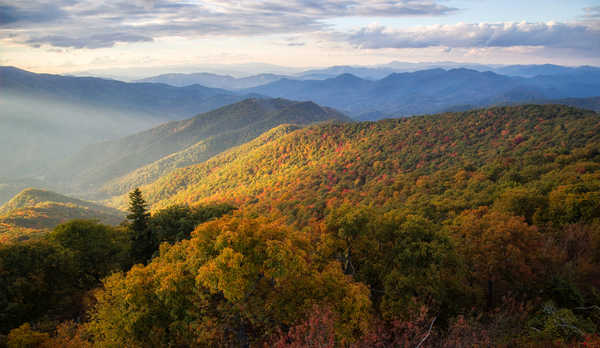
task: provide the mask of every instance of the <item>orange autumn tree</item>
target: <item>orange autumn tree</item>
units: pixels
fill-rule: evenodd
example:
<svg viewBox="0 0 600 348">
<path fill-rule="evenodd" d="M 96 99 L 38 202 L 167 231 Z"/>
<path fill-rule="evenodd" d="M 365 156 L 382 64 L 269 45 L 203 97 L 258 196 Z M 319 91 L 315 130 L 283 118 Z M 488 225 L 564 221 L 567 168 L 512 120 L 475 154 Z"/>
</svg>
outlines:
<svg viewBox="0 0 600 348">
<path fill-rule="evenodd" d="M 517 292 L 523 290 L 535 282 L 543 265 L 542 245 L 542 236 L 537 227 L 528 225 L 523 218 L 496 211 L 491 211 L 486 207 L 481 207 L 477 209 L 466 211 L 456 218 L 450 227 L 458 251 L 464 256 L 467 273 L 479 289 L 486 294 L 487 305 L 489 309 L 493 308 L 495 300 L 510 292 Z"/>
<path fill-rule="evenodd" d="M 178 243 L 170 247 L 163 245 L 160 256 L 144 267 L 136 266 L 126 274 L 115 274 L 105 281 L 105 289 L 97 294 L 98 303 L 91 315 L 92 319 L 85 329 L 96 344 L 117 345 L 133 347 L 171 345 L 200 346 L 214 345 L 223 346 L 244 346 L 259 342 L 271 336 L 280 329 L 302 321 L 315 305 L 325 305 L 332 309 L 338 318 L 335 330 L 337 339 L 353 340 L 354 335 L 365 332 L 371 304 L 367 287 L 344 274 L 339 262 L 318 262 L 311 257 L 310 242 L 304 234 L 263 218 L 248 218 L 234 216 L 203 224 L 196 229 L 191 240 Z"/>
</svg>

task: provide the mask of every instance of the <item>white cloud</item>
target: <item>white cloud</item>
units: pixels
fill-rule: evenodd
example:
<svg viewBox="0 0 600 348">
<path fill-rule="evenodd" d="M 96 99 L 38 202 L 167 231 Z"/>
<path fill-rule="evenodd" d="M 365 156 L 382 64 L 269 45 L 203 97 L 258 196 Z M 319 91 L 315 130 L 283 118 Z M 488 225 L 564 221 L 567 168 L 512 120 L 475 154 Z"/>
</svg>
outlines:
<svg viewBox="0 0 600 348">
<path fill-rule="evenodd" d="M 345 40 L 354 46 L 365 49 L 400 48 L 418 48 L 435 47 L 460 48 L 508 47 L 527 46 L 539 46 L 547 48 L 572 49 L 595 54 L 600 53 L 600 30 L 584 23 L 577 23 L 571 24 L 551 22 L 543 23 L 510 22 L 506 23 L 491 24 L 487 23 L 471 24 L 460 23 L 453 25 L 438 25 L 400 30 L 378 25 L 374 25 L 359 29 L 351 33 L 338 33 L 336 38 Z"/>
<path fill-rule="evenodd" d="M 456 9 L 441 4 L 433 0 L 250 0 L 234 1 L 212 0 L 195 1 L 175 0 L 108 0 L 104 1 L 88 0 L 32 0 L 0 0 L 0 37 L 6 38 L 18 28 L 18 34 L 12 40 L 35 46 L 46 44 L 59 47 L 88 48 L 110 47 L 117 42 L 130 42 L 149 41 L 159 37 L 171 36 L 196 37 L 222 35 L 233 35 L 244 36 L 286 33 L 309 32 L 325 28 L 322 20 L 331 18 L 353 16 L 381 16 L 386 17 L 431 15 L 436 16 L 453 13 Z"/>
</svg>

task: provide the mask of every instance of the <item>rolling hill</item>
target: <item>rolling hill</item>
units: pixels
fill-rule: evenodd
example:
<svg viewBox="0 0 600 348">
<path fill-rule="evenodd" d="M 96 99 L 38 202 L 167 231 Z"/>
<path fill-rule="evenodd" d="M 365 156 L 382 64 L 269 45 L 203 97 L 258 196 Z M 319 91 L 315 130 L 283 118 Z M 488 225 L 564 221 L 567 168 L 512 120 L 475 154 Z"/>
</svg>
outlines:
<svg viewBox="0 0 600 348">
<path fill-rule="evenodd" d="M 107 224 L 116 225 L 122 222 L 125 216 L 123 212 L 97 204 L 68 197 L 51 191 L 30 188 L 24 190 L 0 207 L 0 240 L 29 238 L 33 236 L 42 234 L 60 224 L 73 219 L 94 219 Z"/>
<path fill-rule="evenodd" d="M 121 177 L 139 168 L 151 165 L 153 169 L 143 168 L 138 172 L 140 176 L 133 174 L 108 191 L 121 193 L 140 181 L 146 183 L 174 168 L 204 161 L 216 154 L 234 146 L 242 144 L 253 139 L 268 130 L 281 124 L 295 124 L 302 125 L 329 120 L 351 121 L 350 119 L 333 109 L 321 107 L 311 102 L 298 102 L 281 99 L 248 99 L 183 121 L 167 123 L 147 131 L 129 136 L 116 141 L 97 144 L 88 147 L 69 160 L 54 174 L 55 180 L 65 182 L 65 189 L 77 189 L 86 192 L 107 182 Z M 157 163 L 153 163 L 167 156 L 171 156 Z"/>
<path fill-rule="evenodd" d="M 7 202 L 11 199 L 17 194 L 23 190 L 30 187 L 36 187 L 45 189 L 49 189 L 48 188 L 46 183 L 38 179 L 32 178 L 16 179 L 0 178 L 0 206 Z"/>
<path fill-rule="evenodd" d="M 448 214 L 452 211 L 489 204 L 512 182 L 523 184 L 539 182 L 544 175 L 551 173 L 558 177 L 563 170 L 574 171 L 568 165 L 579 158 L 593 158 L 596 162 L 600 138 L 600 116 L 594 112 L 557 105 L 526 105 L 491 109 L 371 122 L 317 125 L 298 130 L 260 146 L 244 145 L 214 157 L 206 162 L 176 170 L 151 184 L 141 188 L 153 208 L 157 209 L 177 203 L 193 204 L 214 201 L 225 201 L 257 208 L 264 212 L 280 211 L 301 221 L 319 217 L 327 207 L 333 207 L 345 201 L 370 205 L 405 206 Z M 112 205 L 122 207 L 127 201 L 123 196 L 112 201 Z M 546 193 L 561 185 L 558 179 L 544 189 Z M 530 170 L 529 177 L 513 173 L 520 170 Z M 431 198 L 427 203 L 418 198 L 424 194 Z M 598 165 L 589 163 L 590 176 Z"/>
</svg>

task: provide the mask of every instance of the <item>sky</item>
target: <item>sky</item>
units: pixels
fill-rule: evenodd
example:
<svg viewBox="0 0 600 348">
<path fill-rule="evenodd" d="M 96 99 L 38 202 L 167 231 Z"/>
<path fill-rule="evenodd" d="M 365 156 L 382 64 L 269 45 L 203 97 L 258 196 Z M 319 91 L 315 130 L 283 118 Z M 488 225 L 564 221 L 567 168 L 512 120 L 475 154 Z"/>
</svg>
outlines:
<svg viewBox="0 0 600 348">
<path fill-rule="evenodd" d="M 600 65 L 600 0 L 505 0 L 501 1 L 475 0 L 171 0 L 0 0 L 0 65 L 10 65 L 36 72 L 71 73 L 86 71 L 121 71 L 129 69 L 144 69 L 150 71 L 180 70 L 189 72 L 209 65 L 259 63 L 301 68 L 341 65 L 379 65 L 393 61 L 412 62 L 430 62 L 447 61 L 488 64 L 521 64 Z"/>
</svg>

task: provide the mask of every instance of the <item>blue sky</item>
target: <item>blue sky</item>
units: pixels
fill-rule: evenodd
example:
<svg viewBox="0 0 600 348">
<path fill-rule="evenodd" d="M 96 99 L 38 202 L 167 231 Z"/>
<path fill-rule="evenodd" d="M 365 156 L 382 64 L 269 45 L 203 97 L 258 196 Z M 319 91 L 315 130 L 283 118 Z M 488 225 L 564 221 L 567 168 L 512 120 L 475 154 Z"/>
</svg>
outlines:
<svg viewBox="0 0 600 348">
<path fill-rule="evenodd" d="M 16 66 L 34 71 L 65 73 L 86 70 L 114 70 L 132 67 L 161 71 L 177 69 L 191 71 L 205 65 L 259 62 L 296 67 L 316 67 L 334 65 L 371 65 L 397 61 L 417 62 L 426 61 L 452 61 L 491 64 L 532 64 L 551 63 L 569 65 L 600 65 L 600 0 L 540 0 L 518 1 L 459 0 L 111 0 L 0 0 L 0 64 Z"/>
<path fill-rule="evenodd" d="M 459 22 L 471 23 L 488 22 L 488 23 L 513 21 L 518 22 L 524 21 L 531 22 L 548 21 L 569 22 L 584 14 L 582 9 L 600 5 L 600 0 L 536 0 L 510 1 L 463 0 L 459 1 L 446 1 L 442 3 L 460 10 L 448 16 L 424 17 L 378 18 L 376 20 L 383 24 L 404 27 L 439 24 L 453 24 Z M 375 19 L 363 17 L 364 18 L 341 18 L 330 21 L 340 28 L 350 28 L 360 25 L 367 25 Z"/>
</svg>

